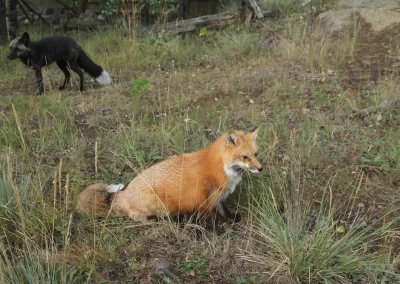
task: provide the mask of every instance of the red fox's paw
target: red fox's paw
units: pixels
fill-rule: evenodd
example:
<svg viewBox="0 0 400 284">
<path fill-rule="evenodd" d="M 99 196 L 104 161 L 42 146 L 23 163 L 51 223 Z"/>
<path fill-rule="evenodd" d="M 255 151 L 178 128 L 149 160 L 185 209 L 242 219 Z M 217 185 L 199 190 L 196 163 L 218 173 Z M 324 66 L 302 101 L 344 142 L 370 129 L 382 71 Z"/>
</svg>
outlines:
<svg viewBox="0 0 400 284">
<path fill-rule="evenodd" d="M 137 211 L 130 211 L 129 213 L 129 217 L 135 221 L 136 222 L 141 222 L 139 223 L 145 224 L 149 222 L 146 215 L 143 214 Z"/>
</svg>

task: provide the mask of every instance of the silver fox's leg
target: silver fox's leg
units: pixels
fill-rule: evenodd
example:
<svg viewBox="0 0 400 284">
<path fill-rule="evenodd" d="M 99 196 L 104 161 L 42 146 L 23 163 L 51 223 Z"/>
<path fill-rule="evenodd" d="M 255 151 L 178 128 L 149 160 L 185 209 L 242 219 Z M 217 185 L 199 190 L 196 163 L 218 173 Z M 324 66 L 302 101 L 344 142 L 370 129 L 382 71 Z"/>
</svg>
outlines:
<svg viewBox="0 0 400 284">
<path fill-rule="evenodd" d="M 220 200 L 217 205 L 217 210 L 220 215 L 230 221 L 235 222 L 239 222 L 241 219 L 241 217 L 239 213 L 237 212 L 233 212 L 227 207 L 226 202 L 225 200 Z"/>
<path fill-rule="evenodd" d="M 76 62 L 69 62 L 69 65 L 70 69 L 78 74 L 80 78 L 80 91 L 82 92 L 84 89 L 84 75 L 82 71 L 78 66 Z"/>
<path fill-rule="evenodd" d="M 217 205 L 217 210 L 220 215 L 225 218 L 227 217 L 227 213 L 223 204 L 221 200 L 220 200 Z"/>
<path fill-rule="evenodd" d="M 56 61 L 57 64 L 60 69 L 61 69 L 65 76 L 63 85 L 60 86 L 59 89 L 60 90 L 66 89 L 65 88 L 69 81 L 70 77 L 70 72 L 69 72 L 65 61 L 61 60 L 58 61 Z"/>
</svg>

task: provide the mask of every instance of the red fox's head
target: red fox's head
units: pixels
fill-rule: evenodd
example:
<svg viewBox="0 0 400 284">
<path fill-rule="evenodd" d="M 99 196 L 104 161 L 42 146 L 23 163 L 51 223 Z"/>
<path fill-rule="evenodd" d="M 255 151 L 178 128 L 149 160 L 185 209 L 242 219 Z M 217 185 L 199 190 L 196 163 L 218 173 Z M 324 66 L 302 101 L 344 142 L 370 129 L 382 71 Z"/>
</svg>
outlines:
<svg viewBox="0 0 400 284">
<path fill-rule="evenodd" d="M 231 131 L 227 133 L 226 138 L 225 144 L 224 165 L 226 169 L 233 170 L 239 172 L 243 170 L 247 170 L 253 173 L 258 173 L 262 171 L 262 166 L 257 159 L 257 149 L 256 140 L 258 133 L 259 128 L 258 128 L 252 132 L 246 134 L 242 131 Z"/>
<path fill-rule="evenodd" d="M 10 53 L 7 57 L 11 60 L 28 56 L 30 54 L 31 50 L 30 46 L 31 42 L 30 39 L 29 34 L 25 32 L 22 36 L 23 37 L 16 37 L 10 41 Z"/>
</svg>

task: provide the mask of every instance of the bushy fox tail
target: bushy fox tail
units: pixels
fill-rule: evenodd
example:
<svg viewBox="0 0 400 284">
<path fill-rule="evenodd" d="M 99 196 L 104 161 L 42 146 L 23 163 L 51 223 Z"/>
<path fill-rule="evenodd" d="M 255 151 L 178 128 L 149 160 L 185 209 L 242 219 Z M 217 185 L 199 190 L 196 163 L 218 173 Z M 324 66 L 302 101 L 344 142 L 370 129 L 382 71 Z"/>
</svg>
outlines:
<svg viewBox="0 0 400 284">
<path fill-rule="evenodd" d="M 100 183 L 90 185 L 83 190 L 79 195 L 77 204 L 75 209 L 78 214 L 86 213 L 98 217 L 102 217 L 113 216 L 117 215 L 111 207 L 116 193 L 124 188 L 124 184 L 113 184 L 109 185 Z"/>
<path fill-rule="evenodd" d="M 83 69 L 99 83 L 103 85 L 107 85 L 112 83 L 112 80 L 108 72 L 106 71 L 100 66 L 93 62 L 85 52 L 81 49 L 77 61 L 78 66 L 82 68 Z"/>
</svg>

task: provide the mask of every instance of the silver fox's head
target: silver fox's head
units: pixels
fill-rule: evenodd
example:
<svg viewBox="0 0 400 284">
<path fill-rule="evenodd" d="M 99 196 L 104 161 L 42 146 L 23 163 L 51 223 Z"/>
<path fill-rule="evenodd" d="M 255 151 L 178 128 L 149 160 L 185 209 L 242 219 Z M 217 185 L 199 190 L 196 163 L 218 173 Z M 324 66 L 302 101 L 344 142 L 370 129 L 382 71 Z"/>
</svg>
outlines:
<svg viewBox="0 0 400 284">
<path fill-rule="evenodd" d="M 11 60 L 18 58 L 21 58 L 30 54 L 31 50 L 30 46 L 31 44 L 30 38 L 28 33 L 25 32 L 22 36 L 23 37 L 16 37 L 10 41 L 10 53 L 7 57 Z"/>
</svg>

